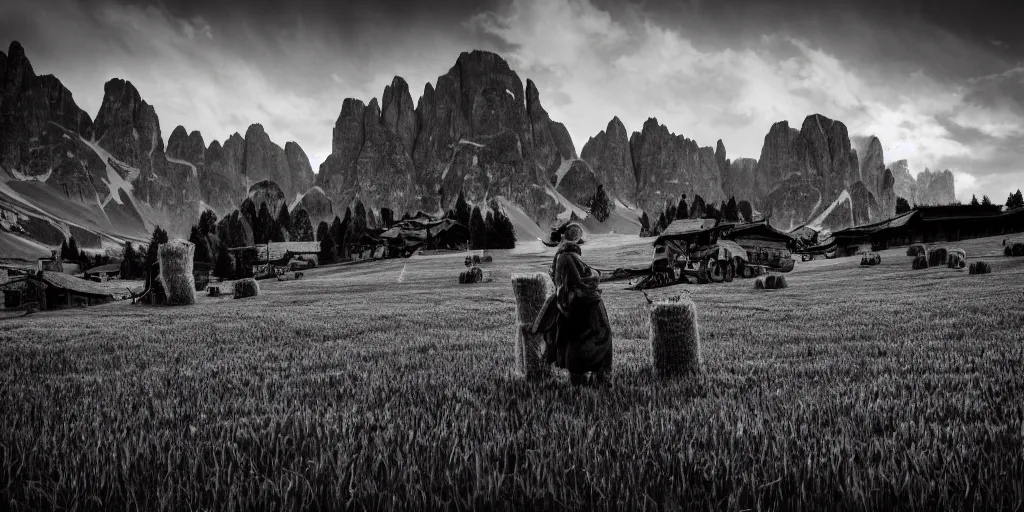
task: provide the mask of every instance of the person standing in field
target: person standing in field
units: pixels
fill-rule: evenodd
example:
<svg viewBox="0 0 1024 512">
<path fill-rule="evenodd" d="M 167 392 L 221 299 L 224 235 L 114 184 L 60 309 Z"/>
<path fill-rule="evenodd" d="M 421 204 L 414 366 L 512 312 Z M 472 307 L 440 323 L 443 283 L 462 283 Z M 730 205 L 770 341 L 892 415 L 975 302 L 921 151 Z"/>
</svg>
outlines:
<svg viewBox="0 0 1024 512">
<path fill-rule="evenodd" d="M 587 373 L 593 373 L 596 381 L 603 382 L 609 376 L 612 365 L 612 339 L 610 325 L 599 287 L 599 275 L 583 261 L 579 243 L 582 236 L 582 229 L 573 223 L 565 231 L 553 261 L 550 272 L 557 292 L 547 299 L 533 328 L 535 333 L 543 333 L 546 341 L 545 362 L 569 370 L 572 385 L 587 383 Z"/>
</svg>

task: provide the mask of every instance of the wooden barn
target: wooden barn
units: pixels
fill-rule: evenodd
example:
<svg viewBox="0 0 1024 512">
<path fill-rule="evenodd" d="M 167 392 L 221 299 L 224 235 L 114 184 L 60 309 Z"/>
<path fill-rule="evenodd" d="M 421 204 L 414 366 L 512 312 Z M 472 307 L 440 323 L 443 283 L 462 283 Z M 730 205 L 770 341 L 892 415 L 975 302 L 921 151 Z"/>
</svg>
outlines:
<svg viewBox="0 0 1024 512">
<path fill-rule="evenodd" d="M 273 242 L 266 244 L 260 244 L 252 246 L 233 248 L 228 250 L 232 261 L 233 277 L 240 278 L 259 276 L 272 276 L 277 268 L 290 269 L 296 269 L 314 267 L 319 264 L 320 242 Z"/>
<path fill-rule="evenodd" d="M 953 242 L 965 239 L 1024 232 L 1024 208 L 1002 211 L 1001 206 L 987 205 L 949 205 L 920 207 L 888 220 L 841 230 L 832 234 L 837 248 L 837 255 L 850 255 L 863 248 L 878 250 L 918 243 Z"/>
<path fill-rule="evenodd" d="M 380 238 L 388 248 L 388 253 L 393 256 L 409 256 L 421 247 L 433 249 L 460 249 L 465 247 L 469 240 L 469 229 L 453 219 L 431 219 L 423 214 L 417 216 L 397 223 L 389 229 L 381 234 Z"/>
<path fill-rule="evenodd" d="M 84 278 L 96 282 L 106 282 L 112 279 L 117 279 L 120 277 L 121 269 L 121 263 L 110 263 L 112 264 L 103 265 L 91 268 L 84 271 Z"/>
<path fill-rule="evenodd" d="M 107 303 L 119 298 L 124 294 L 117 294 L 110 289 L 89 281 L 59 272 L 47 271 L 39 271 L 13 279 L 0 286 L 4 290 L 4 307 L 13 308 L 35 302 L 39 310 L 49 310 L 73 307 L 83 307 Z"/>
</svg>

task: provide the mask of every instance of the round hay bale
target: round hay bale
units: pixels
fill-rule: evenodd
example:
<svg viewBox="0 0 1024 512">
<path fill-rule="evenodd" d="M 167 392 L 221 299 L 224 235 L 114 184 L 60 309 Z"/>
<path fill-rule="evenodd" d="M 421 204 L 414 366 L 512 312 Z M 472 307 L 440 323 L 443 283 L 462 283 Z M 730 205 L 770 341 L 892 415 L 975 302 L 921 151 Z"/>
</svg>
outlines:
<svg viewBox="0 0 1024 512">
<path fill-rule="evenodd" d="M 193 259 L 195 247 L 192 243 L 179 239 L 175 239 L 159 246 L 158 253 L 160 268 L 160 276 L 165 288 L 166 300 L 165 305 L 190 305 L 195 303 L 196 299 L 195 279 L 193 273 Z"/>
<path fill-rule="evenodd" d="M 481 261 L 485 263 L 489 263 L 493 262 L 493 259 L 491 255 L 486 255 L 482 257 Z"/>
<path fill-rule="evenodd" d="M 209 296 L 214 297 L 218 297 L 221 295 L 221 291 L 219 286 L 210 286 L 207 288 L 208 294 Z"/>
<path fill-rule="evenodd" d="M 663 301 L 654 303 L 650 313 L 650 341 L 652 349 L 653 366 L 656 374 L 663 378 L 677 376 L 692 372 L 700 372 L 702 365 L 702 361 L 698 321 L 695 304 L 688 298 L 681 298 L 677 301 Z"/>
<path fill-rule="evenodd" d="M 481 261 L 481 259 L 479 255 L 473 255 L 472 258 L 472 263 L 475 264 L 479 264 Z"/>
<path fill-rule="evenodd" d="M 472 264 L 472 258 L 469 256 L 468 255 L 465 259 L 464 263 L 466 267 L 470 267 Z"/>
<path fill-rule="evenodd" d="M 765 279 L 764 283 L 765 289 L 777 289 L 777 284 L 776 286 L 778 276 L 775 274 L 770 274 L 766 276 L 765 275 Z"/>
<path fill-rule="evenodd" d="M 923 244 L 914 244 L 909 247 L 907 251 L 907 256 L 911 256 L 915 257 L 921 255 L 927 256 L 928 253 L 927 246 Z"/>
<path fill-rule="evenodd" d="M 990 274 L 991 272 L 991 266 L 989 263 L 982 261 L 978 261 L 971 264 L 969 270 L 969 274 L 973 275 Z"/>
<path fill-rule="evenodd" d="M 933 267 L 945 265 L 947 260 L 948 252 L 946 248 L 937 248 L 929 252 L 928 259 L 928 264 Z"/>
<path fill-rule="evenodd" d="M 1004 255 L 1010 257 L 1008 256 L 1012 256 L 1012 246 L 1005 246 L 1004 249 Z"/>
<path fill-rule="evenodd" d="M 763 276 L 758 276 L 755 280 L 755 281 L 754 285 L 755 289 L 765 289 L 765 277 Z"/>
<path fill-rule="evenodd" d="M 774 289 L 784 289 L 788 288 L 788 284 L 785 275 L 776 275 L 775 285 Z"/>
<path fill-rule="evenodd" d="M 473 267 L 470 271 L 472 278 L 472 283 L 479 283 L 483 281 L 483 270 L 478 267 Z"/>
<path fill-rule="evenodd" d="M 518 322 L 514 346 L 515 372 L 529 380 L 538 380 L 550 374 L 550 367 L 544 363 L 542 351 L 545 343 L 543 334 L 533 334 L 533 326 L 548 297 L 555 290 L 548 273 L 534 273 L 532 274 L 512 274 L 511 280 L 516 303 L 516 318 Z"/>
<path fill-rule="evenodd" d="M 877 253 L 868 253 L 862 256 L 861 265 L 864 266 L 870 266 L 879 265 L 881 262 L 881 256 Z"/>
<path fill-rule="evenodd" d="M 1014 243 L 1012 249 L 1012 256 L 1024 256 L 1024 243 Z"/>
<path fill-rule="evenodd" d="M 919 255 L 913 260 L 912 267 L 913 270 L 917 270 L 926 269 L 929 267 L 928 262 L 928 258 L 922 255 Z"/>
<path fill-rule="evenodd" d="M 256 296 L 260 293 L 260 288 L 257 281 L 252 278 L 246 278 L 234 282 L 233 289 L 234 298 L 236 299 Z"/>
</svg>

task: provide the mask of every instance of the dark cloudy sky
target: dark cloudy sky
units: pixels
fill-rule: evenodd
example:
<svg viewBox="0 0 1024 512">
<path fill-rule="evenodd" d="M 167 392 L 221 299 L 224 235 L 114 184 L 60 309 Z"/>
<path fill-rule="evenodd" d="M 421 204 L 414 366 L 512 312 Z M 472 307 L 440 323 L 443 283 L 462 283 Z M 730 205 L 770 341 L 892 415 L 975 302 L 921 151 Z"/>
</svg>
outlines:
<svg viewBox="0 0 1024 512">
<path fill-rule="evenodd" d="M 1009 191 L 1024 186 L 1024 14 L 1014 1 L 967 2 L 929 0 L 828 2 L 807 0 L 780 2 L 756 0 L 611 2 L 603 0 L 281 1 L 260 0 L 139 2 L 128 0 L 6 0 L 0 3 L 0 35 L 21 41 L 38 74 L 55 74 L 72 90 L 79 105 L 94 116 L 102 99 L 102 84 L 112 76 L 131 80 L 159 114 L 165 139 L 176 125 L 201 131 L 207 144 L 260 121 L 278 144 L 294 139 L 307 151 L 315 170 L 329 152 L 333 125 L 345 97 L 378 98 L 395 74 L 406 78 L 416 100 L 426 84 L 451 68 L 460 52 L 475 49 L 498 51 L 522 77 L 535 80 L 550 116 L 566 124 L 578 150 L 616 114 L 631 132 L 653 115 L 675 132 L 711 146 L 721 137 L 731 157 L 757 157 L 771 123 L 785 119 L 798 128 L 806 114 L 819 113 L 845 122 L 852 134 L 875 134 L 882 140 L 887 161 L 906 158 L 915 174 L 925 168 L 954 170 L 959 198 L 985 193 L 1001 204 Z"/>
</svg>

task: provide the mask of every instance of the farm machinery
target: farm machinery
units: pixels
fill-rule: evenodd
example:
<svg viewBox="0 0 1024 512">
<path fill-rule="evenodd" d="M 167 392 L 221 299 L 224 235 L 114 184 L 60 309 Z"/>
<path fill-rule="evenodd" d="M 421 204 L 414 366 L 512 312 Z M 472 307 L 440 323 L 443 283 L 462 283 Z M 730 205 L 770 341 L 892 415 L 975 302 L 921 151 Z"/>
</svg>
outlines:
<svg viewBox="0 0 1024 512">
<path fill-rule="evenodd" d="M 774 229 L 765 221 L 746 223 L 722 223 L 712 219 L 683 219 L 672 222 L 653 243 L 655 250 L 652 263 L 649 268 L 632 269 L 621 268 L 611 272 L 605 280 L 641 277 L 631 288 L 644 289 L 688 282 L 692 279 L 701 284 L 710 283 L 730 282 L 737 277 L 749 278 L 769 272 L 790 272 L 796 265 L 792 257 L 793 239 L 787 234 Z"/>
</svg>

